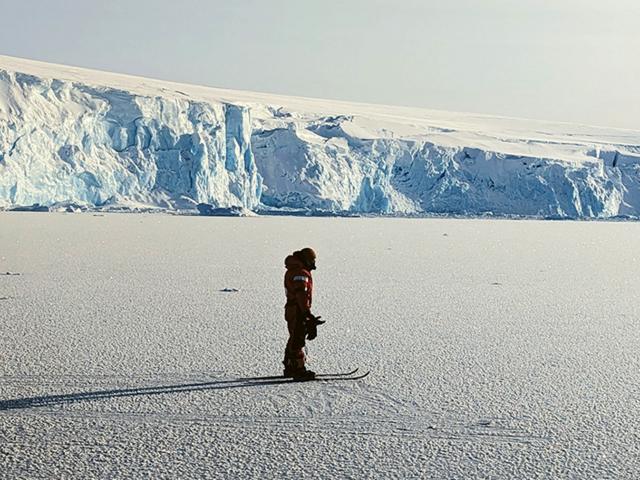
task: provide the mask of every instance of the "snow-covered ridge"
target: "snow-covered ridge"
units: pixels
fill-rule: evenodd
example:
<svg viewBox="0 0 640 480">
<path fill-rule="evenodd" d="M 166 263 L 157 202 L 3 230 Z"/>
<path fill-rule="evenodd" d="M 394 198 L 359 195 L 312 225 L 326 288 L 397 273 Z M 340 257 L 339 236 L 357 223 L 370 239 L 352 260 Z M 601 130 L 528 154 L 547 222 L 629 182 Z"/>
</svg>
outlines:
<svg viewBox="0 0 640 480">
<path fill-rule="evenodd" d="M 171 209 L 194 209 L 199 202 L 218 208 L 237 207 L 252 210 L 272 209 L 383 214 L 483 214 L 602 218 L 617 216 L 640 216 L 640 131 L 608 128 L 291 97 L 202 87 L 63 66 L 0 56 L 0 207 L 64 204 L 161 207 Z"/>
</svg>

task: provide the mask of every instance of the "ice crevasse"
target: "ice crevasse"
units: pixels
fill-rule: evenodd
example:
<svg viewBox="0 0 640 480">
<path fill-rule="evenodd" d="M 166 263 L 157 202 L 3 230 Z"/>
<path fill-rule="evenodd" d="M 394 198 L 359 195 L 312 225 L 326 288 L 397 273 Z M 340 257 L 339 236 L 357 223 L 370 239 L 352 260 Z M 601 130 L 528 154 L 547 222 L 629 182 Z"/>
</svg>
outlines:
<svg viewBox="0 0 640 480">
<path fill-rule="evenodd" d="M 482 214 L 577 218 L 637 217 L 640 213 L 640 131 L 621 130 L 423 110 L 326 101 L 198 87 L 61 66 L 0 56 L 0 207 L 73 204 L 89 207 L 153 207 L 189 211 L 199 204 L 250 210 L 402 215 L 441 214 L 478 215 Z"/>
</svg>

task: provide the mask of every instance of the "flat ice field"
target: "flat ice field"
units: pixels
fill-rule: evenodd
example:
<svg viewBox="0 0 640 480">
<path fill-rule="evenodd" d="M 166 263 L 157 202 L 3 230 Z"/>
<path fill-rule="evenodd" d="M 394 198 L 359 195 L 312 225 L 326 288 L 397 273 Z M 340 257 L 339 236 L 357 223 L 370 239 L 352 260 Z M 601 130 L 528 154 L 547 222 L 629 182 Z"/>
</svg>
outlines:
<svg viewBox="0 0 640 480">
<path fill-rule="evenodd" d="M 640 471 L 640 246 L 639 223 L 553 222 L 497 220 L 182 217 L 156 214 L 0 214 L 0 478 L 637 478 Z M 314 310 L 328 321 L 309 345 L 310 367 L 316 371 L 371 370 L 371 376 L 355 382 L 268 384 L 241 378 L 279 374 L 285 340 L 283 262 L 287 254 L 306 245 L 318 250 Z"/>
</svg>

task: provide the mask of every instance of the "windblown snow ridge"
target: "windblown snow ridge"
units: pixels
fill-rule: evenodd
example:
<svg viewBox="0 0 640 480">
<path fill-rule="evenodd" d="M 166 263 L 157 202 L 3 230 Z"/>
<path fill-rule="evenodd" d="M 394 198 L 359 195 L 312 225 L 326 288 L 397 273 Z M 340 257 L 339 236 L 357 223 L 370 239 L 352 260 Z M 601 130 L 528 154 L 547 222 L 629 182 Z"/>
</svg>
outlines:
<svg viewBox="0 0 640 480">
<path fill-rule="evenodd" d="M 211 205 L 209 210 L 230 209 L 396 215 L 450 214 L 463 215 L 515 215 L 562 218 L 640 217 L 640 132 L 411 109 L 281 97 L 176 84 L 10 58 L 0 56 L 0 207 L 72 205 L 88 208 L 111 206 L 121 208 L 151 207 L 195 211 L 198 204 Z"/>
</svg>

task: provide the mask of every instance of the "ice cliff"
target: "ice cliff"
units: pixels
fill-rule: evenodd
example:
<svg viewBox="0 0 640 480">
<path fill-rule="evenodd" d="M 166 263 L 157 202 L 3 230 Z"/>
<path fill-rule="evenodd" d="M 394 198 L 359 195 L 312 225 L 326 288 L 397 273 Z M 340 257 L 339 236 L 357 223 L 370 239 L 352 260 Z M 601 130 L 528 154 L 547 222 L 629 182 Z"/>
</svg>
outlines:
<svg viewBox="0 0 640 480">
<path fill-rule="evenodd" d="M 197 204 L 258 211 L 293 210 L 301 212 L 399 214 L 519 215 L 566 218 L 606 218 L 616 216 L 640 217 L 640 132 L 403 108 L 355 104 L 214 89 L 86 70 L 0 56 L 0 207 L 72 204 L 91 207 L 156 207 L 195 211 Z"/>
<path fill-rule="evenodd" d="M 42 78 L 17 72 L 0 71 L 1 98 L 0 129 L 0 202 L 5 205 L 48 204 L 66 202 L 96 206 L 119 202 L 156 205 L 173 208 L 182 204 L 211 203 L 256 208 L 261 192 L 260 178 L 251 150 L 249 111 L 244 107 L 228 104 L 213 104 L 185 99 L 137 95 L 124 90 Z"/>
</svg>

